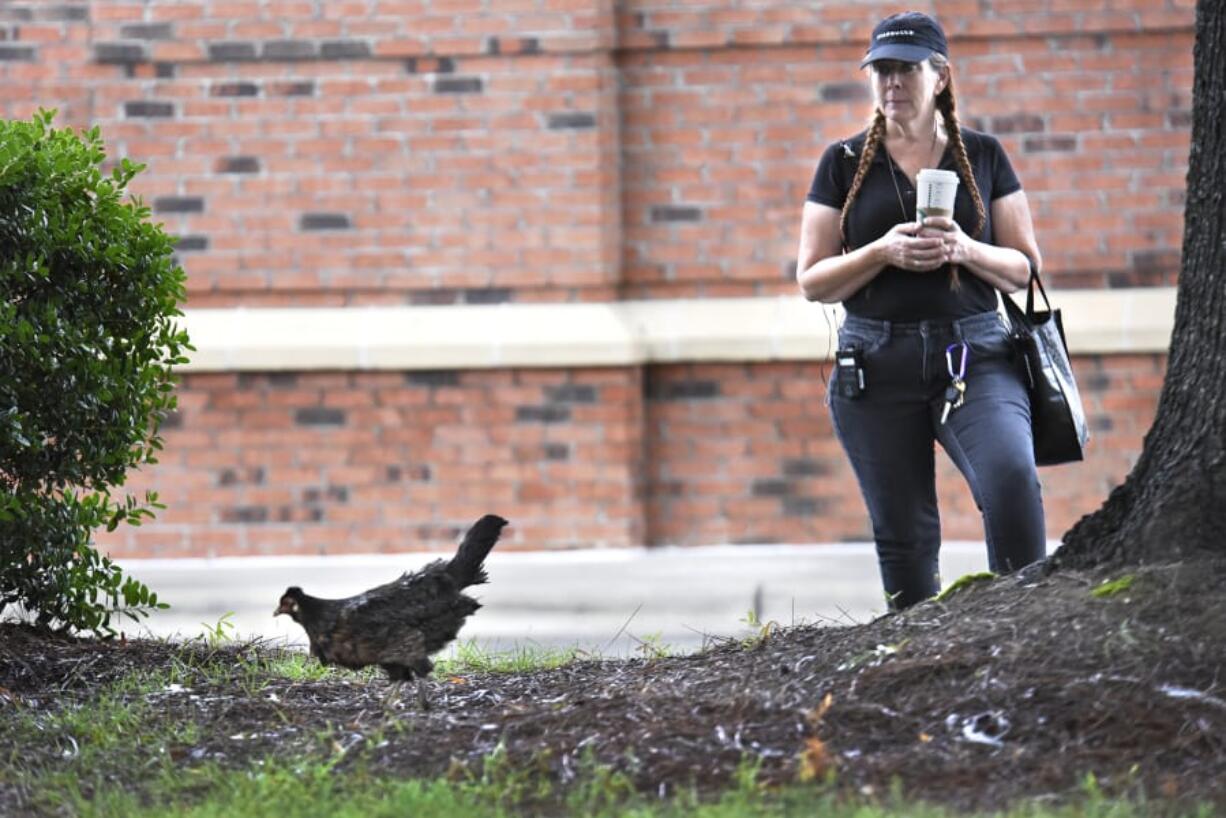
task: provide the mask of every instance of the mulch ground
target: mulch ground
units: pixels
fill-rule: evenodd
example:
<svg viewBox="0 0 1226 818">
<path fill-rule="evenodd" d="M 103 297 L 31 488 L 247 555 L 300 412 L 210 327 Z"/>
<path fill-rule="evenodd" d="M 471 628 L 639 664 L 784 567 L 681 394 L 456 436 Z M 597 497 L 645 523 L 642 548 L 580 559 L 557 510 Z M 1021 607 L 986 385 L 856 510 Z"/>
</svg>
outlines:
<svg viewBox="0 0 1226 818">
<path fill-rule="evenodd" d="M 509 760 L 568 782 L 594 761 L 626 772 L 643 792 L 667 796 L 690 786 L 711 793 L 728 786 L 745 759 L 757 760 L 766 782 L 790 783 L 806 776 L 864 796 L 900 787 L 907 796 L 962 809 L 997 809 L 1020 800 L 1064 800 L 1081 793 L 1091 772 L 1102 791 L 1226 806 L 1226 560 L 1136 568 L 1132 587 L 1105 597 L 1091 593 L 1101 582 L 1126 573 L 1035 572 L 972 585 L 949 598 L 857 626 L 774 628 L 747 642 L 727 642 L 685 657 L 577 661 L 559 669 L 515 674 L 471 673 L 432 680 L 429 710 L 421 711 L 410 687 L 391 709 L 384 705 L 389 685 L 379 677 L 338 673 L 315 683 L 273 678 L 254 689 L 197 676 L 159 692 L 152 718 L 192 718 L 201 728 L 193 744 L 166 748 L 178 763 L 250 764 L 256 758 L 310 749 L 322 731 L 331 731 L 334 750 L 361 755 L 365 764 L 388 775 L 433 777 L 480 769 L 481 760 L 502 744 Z M 124 674 L 177 664 L 186 668 L 276 654 L 268 646 L 79 640 L 42 636 L 20 626 L 0 626 L 0 759 L 21 756 L 24 765 L 61 764 L 70 738 L 49 736 L 42 747 L 13 747 L 5 724 L 21 715 L 88 703 Z M 21 803 L 0 774 L 0 813 Z"/>
</svg>

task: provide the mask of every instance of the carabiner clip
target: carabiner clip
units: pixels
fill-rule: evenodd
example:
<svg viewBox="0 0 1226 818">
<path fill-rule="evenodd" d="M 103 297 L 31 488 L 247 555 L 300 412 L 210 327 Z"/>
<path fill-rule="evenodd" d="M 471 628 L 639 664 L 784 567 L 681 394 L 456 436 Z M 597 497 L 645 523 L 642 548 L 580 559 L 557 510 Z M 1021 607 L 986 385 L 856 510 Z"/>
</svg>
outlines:
<svg viewBox="0 0 1226 818">
<path fill-rule="evenodd" d="M 948 373 L 952 379 L 965 380 L 969 351 L 967 344 L 961 342 L 957 342 L 949 345 L 946 349 L 945 353 Z M 955 373 L 952 353 L 955 349 L 961 347 L 961 353 L 959 367 Z"/>
</svg>

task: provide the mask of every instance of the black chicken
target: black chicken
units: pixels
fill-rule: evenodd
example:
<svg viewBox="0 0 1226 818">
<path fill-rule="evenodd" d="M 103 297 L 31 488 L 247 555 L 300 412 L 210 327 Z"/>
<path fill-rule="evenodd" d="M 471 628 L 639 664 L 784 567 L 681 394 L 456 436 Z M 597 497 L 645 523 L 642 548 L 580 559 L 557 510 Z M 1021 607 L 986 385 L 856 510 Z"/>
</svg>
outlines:
<svg viewBox="0 0 1226 818">
<path fill-rule="evenodd" d="M 304 627 L 309 639 L 310 653 L 322 663 L 357 669 L 377 663 L 394 683 L 419 679 L 419 699 L 426 704 L 420 681 L 434 669 L 429 657 L 453 640 L 468 616 L 482 605 L 460 591 L 466 587 L 488 581 L 482 563 L 498 539 L 507 520 L 492 514 L 482 517 L 468 531 L 451 561 L 438 560 L 419 570 L 355 596 L 337 600 L 312 597 L 296 586 L 286 589 L 273 616 L 285 614 Z"/>
</svg>

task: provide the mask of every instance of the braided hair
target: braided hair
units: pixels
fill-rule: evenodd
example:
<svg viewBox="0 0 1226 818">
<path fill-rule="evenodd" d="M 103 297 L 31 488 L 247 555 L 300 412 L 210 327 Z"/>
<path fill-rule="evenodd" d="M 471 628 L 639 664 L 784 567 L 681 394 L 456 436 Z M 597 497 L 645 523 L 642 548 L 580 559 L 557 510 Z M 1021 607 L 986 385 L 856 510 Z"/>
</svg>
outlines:
<svg viewBox="0 0 1226 818">
<path fill-rule="evenodd" d="M 846 247 L 847 222 L 851 208 L 861 188 L 863 181 L 879 147 L 883 140 L 886 130 L 886 119 L 882 110 L 877 108 L 867 133 L 864 146 L 859 159 L 858 165 L 841 212 L 840 223 L 840 235 L 842 244 Z"/>
<path fill-rule="evenodd" d="M 976 214 L 976 225 L 969 235 L 978 240 L 986 223 L 986 210 L 969 161 L 956 113 L 956 104 L 951 75 L 945 87 L 936 98 L 936 107 L 942 118 L 954 157 L 960 179 L 970 193 Z M 882 110 L 877 108 L 869 127 L 856 171 L 841 213 L 840 224 L 840 236 L 845 246 L 848 215 L 873 159 L 884 138 L 886 130 L 886 120 Z M 928 61 L 937 72 L 949 66 L 949 60 L 942 54 L 933 52 Z M 950 265 L 950 285 L 953 290 L 960 286 L 957 265 Z"/>
<path fill-rule="evenodd" d="M 956 112 L 956 103 L 953 88 L 953 78 L 950 74 L 946 86 L 936 98 L 936 106 L 943 119 L 950 145 L 953 149 L 958 175 L 969 192 L 976 212 L 976 221 L 974 229 L 969 234 L 972 238 L 980 239 L 987 219 L 985 206 L 970 164 Z M 937 70 L 948 66 L 949 62 L 945 56 L 934 52 L 930 57 L 930 64 Z M 957 265 L 951 265 L 951 287 L 956 289 L 959 285 Z"/>
</svg>

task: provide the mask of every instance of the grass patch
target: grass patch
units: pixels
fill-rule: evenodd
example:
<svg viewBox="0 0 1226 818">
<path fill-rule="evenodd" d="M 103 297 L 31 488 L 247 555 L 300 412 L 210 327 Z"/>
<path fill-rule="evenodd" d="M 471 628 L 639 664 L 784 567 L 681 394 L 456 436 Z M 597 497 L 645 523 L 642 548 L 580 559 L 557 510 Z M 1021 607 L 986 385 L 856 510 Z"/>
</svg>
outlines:
<svg viewBox="0 0 1226 818">
<path fill-rule="evenodd" d="M 436 676 L 461 674 L 466 672 L 517 673 L 556 669 L 582 658 L 588 658 L 588 654 L 577 647 L 563 648 L 553 648 L 536 645 L 519 646 L 509 651 L 492 651 L 482 646 L 474 639 L 457 642 L 452 646 L 450 655 L 436 660 Z"/>
<path fill-rule="evenodd" d="M 1131 589 L 1135 580 L 1135 576 L 1130 573 L 1113 580 L 1103 582 L 1091 590 L 1091 595 L 1096 598 L 1107 598 L 1127 591 Z"/>
<path fill-rule="evenodd" d="M 988 582 L 996 578 L 996 574 L 992 572 L 978 572 L 964 575 L 956 580 L 938 594 L 934 599 L 939 602 L 944 602 L 956 594 L 974 584 Z"/>
<path fill-rule="evenodd" d="M 905 801 L 896 793 L 877 800 L 866 798 L 849 800 L 819 788 L 793 786 L 780 789 L 761 788 L 750 775 L 718 798 L 704 800 L 688 792 L 661 801 L 636 794 L 623 774 L 592 768 L 562 792 L 555 792 L 551 784 L 532 780 L 531 767 L 511 775 L 496 753 L 487 760 L 483 774 L 469 780 L 398 780 L 373 776 L 365 766 L 340 769 L 331 761 L 288 763 L 270 760 L 255 769 L 235 772 L 216 767 L 191 771 L 177 790 L 162 789 L 153 804 L 126 792 L 85 794 L 69 785 L 63 806 L 84 818 L 156 818 L 172 815 L 188 818 L 387 818 L 410 815 L 416 818 L 512 818 L 545 814 L 607 818 L 953 818 L 1150 818 L 1159 814 L 1175 818 L 1211 818 L 1215 813 L 1208 807 L 1172 811 L 1139 801 L 1105 799 L 1090 791 L 1074 803 L 1059 807 L 1030 805 L 999 812 L 967 814 Z"/>
</svg>

